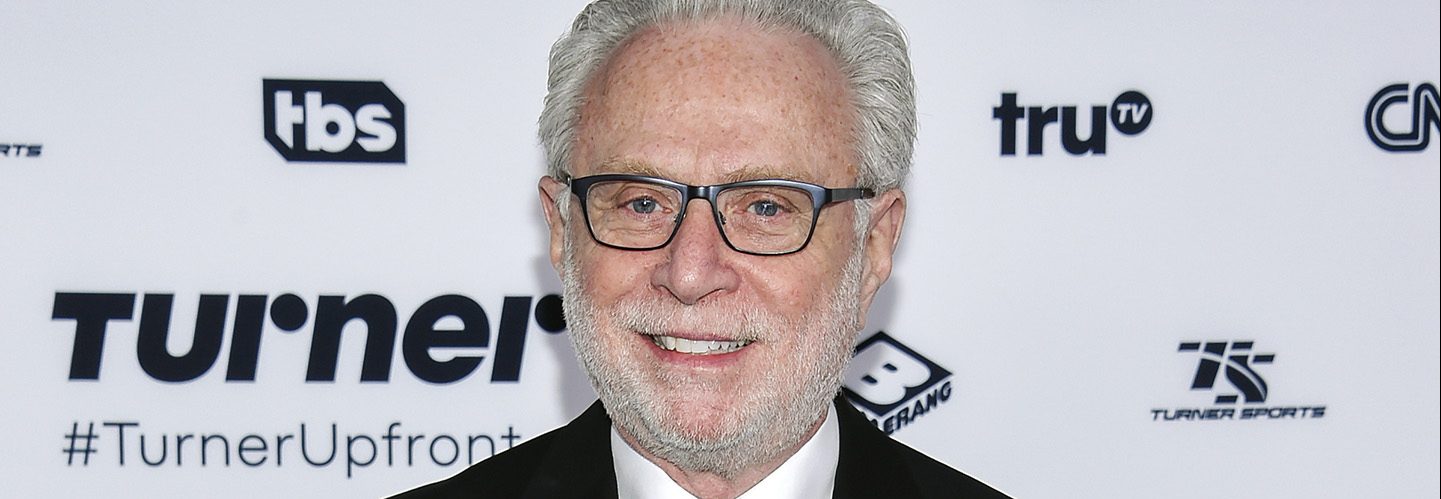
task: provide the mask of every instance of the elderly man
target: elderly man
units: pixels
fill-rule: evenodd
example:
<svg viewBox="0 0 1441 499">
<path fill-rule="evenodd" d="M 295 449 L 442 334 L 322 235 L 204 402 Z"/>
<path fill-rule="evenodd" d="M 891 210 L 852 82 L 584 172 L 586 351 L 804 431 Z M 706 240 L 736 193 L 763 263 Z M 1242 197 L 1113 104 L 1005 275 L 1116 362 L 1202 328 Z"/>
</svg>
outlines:
<svg viewBox="0 0 1441 499">
<path fill-rule="evenodd" d="M 904 37 L 891 17 L 863 0 L 821 1 L 600 0 L 586 9 L 551 52 L 549 88 L 539 126 L 550 169 L 538 187 L 551 237 L 550 258 L 563 278 L 565 311 L 575 349 L 601 400 L 574 421 L 406 497 L 978 497 L 1005 497 L 979 482 L 888 438 L 836 395 L 855 340 L 875 292 L 888 277 L 904 216 L 905 198 L 899 187 L 909 167 L 915 126 L 912 80 Z"/>
</svg>

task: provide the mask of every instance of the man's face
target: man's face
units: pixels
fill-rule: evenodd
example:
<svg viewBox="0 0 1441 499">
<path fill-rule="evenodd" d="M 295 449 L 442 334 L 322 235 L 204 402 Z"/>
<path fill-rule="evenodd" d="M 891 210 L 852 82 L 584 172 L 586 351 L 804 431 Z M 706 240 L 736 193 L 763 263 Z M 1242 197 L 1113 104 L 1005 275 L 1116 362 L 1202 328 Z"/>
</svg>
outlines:
<svg viewBox="0 0 1441 499">
<path fill-rule="evenodd" d="M 871 297 L 886 275 L 902 208 L 897 191 L 877 199 L 886 209 L 879 244 L 857 237 L 854 207 L 848 202 L 823 209 L 810 244 L 800 252 L 782 256 L 751 256 L 731 250 L 723 241 L 705 200 L 693 200 L 674 239 L 664 248 L 646 251 L 617 250 L 596 244 L 587 232 L 577 202 L 570 203 L 569 223 L 563 223 L 551 202 L 557 196 L 573 196 L 558 181 L 542 180 L 542 192 L 552 230 L 552 257 L 566 281 L 567 316 L 578 353 L 619 429 L 649 451 L 684 468 L 720 468 L 754 465 L 744 459 L 766 459 L 804 438 L 815 427 L 835 389 Z M 572 177 L 609 173 L 641 173 L 699 186 L 760 178 L 787 178 L 832 187 L 854 187 L 856 158 L 851 139 L 852 113 L 842 74 L 824 48 L 810 37 L 784 31 L 766 32 L 736 20 L 665 26 L 638 34 L 591 81 L 573 154 Z M 863 234 L 874 235 L 874 224 L 863 227 Z"/>
</svg>

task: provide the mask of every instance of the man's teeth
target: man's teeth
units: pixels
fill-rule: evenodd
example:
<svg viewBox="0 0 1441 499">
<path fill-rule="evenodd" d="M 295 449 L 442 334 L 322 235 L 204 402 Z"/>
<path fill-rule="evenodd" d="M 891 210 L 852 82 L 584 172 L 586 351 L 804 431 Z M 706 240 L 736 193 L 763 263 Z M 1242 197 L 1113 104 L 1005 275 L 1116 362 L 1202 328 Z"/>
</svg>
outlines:
<svg viewBox="0 0 1441 499">
<path fill-rule="evenodd" d="M 722 354 L 736 351 L 747 345 L 749 341 L 716 341 L 696 340 L 667 336 L 652 336 L 651 338 L 655 344 L 666 350 L 674 351 L 682 353 L 706 355 L 711 354 Z"/>
</svg>

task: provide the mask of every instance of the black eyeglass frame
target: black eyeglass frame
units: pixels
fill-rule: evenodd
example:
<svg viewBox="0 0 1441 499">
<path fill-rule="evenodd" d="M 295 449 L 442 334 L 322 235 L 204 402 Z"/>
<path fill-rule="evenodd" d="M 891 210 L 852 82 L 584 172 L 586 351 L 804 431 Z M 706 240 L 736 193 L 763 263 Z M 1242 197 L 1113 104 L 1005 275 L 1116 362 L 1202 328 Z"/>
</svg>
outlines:
<svg viewBox="0 0 1441 499">
<path fill-rule="evenodd" d="M 806 248 L 811 240 L 822 208 L 833 203 L 875 197 L 874 189 L 860 187 L 852 188 L 829 188 L 805 182 L 785 179 L 766 179 L 748 180 L 714 185 L 696 186 L 651 176 L 630 174 L 600 174 L 570 179 L 567 181 L 571 192 L 579 199 L 588 230 L 594 241 L 604 246 L 624 250 L 647 251 L 665 247 L 673 240 L 683 221 L 690 201 L 694 199 L 704 199 L 710 204 L 712 215 L 722 239 L 732 250 L 745 254 L 763 256 L 778 256 L 796 253 Z M 722 192 L 736 187 L 775 186 L 792 188 L 805 191 L 810 195 L 813 211 L 808 232 L 804 241 L 794 250 L 772 253 L 748 251 L 737 248 L 729 239 L 723 226 L 724 222 L 717 206 L 717 197 Z M 674 189 L 682 194 L 682 201 L 670 234 L 662 243 L 648 247 L 631 247 L 614 245 L 600 240 L 596 235 L 590 220 L 587 205 L 587 195 L 590 188 L 598 183 L 609 181 L 643 181 Z"/>
</svg>

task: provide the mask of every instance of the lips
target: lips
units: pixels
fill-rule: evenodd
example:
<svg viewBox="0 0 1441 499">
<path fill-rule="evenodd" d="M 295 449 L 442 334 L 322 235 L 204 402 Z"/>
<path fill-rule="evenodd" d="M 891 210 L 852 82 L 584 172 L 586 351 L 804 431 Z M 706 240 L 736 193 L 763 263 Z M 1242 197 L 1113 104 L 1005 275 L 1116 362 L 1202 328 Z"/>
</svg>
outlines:
<svg viewBox="0 0 1441 499">
<path fill-rule="evenodd" d="M 689 339 L 671 336 L 656 335 L 650 337 L 651 341 L 660 348 L 668 351 L 696 355 L 716 355 L 729 353 L 737 351 L 751 343 L 751 341 L 733 341 L 699 340 Z"/>
</svg>

